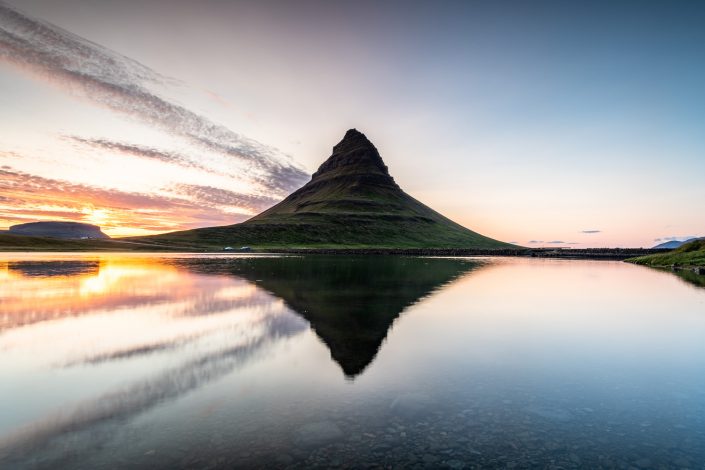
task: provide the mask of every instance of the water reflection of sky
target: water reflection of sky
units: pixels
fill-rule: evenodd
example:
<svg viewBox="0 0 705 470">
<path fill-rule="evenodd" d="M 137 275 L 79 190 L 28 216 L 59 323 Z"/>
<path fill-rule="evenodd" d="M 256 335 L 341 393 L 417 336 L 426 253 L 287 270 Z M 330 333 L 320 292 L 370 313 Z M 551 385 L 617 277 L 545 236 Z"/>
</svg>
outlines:
<svg viewBox="0 0 705 470">
<path fill-rule="evenodd" d="M 211 276 L 180 270 L 162 260 L 139 257 L 96 256 L 77 261 L 8 260 L 0 264 L 0 305 L 2 309 L 0 328 L 0 345 L 3 386 L 0 401 L 14 405 L 4 410 L 0 426 L 4 448 L 38 444 L 68 430 L 79 430 L 107 420 L 123 419 L 168 399 L 177 397 L 229 372 L 239 364 L 250 359 L 269 343 L 298 334 L 306 329 L 306 322 L 288 311 L 282 301 L 259 289 L 247 281 L 230 276 Z"/>
<path fill-rule="evenodd" d="M 91 468 L 119 463 L 176 468 L 202 465 L 211 461 L 233 466 L 313 466 L 330 458 L 347 458 L 359 464 L 384 458 L 390 463 L 428 458 L 428 465 L 458 461 L 501 466 L 531 458 L 536 464 L 627 466 L 648 460 L 651 465 L 694 464 L 705 458 L 705 378 L 705 290 L 667 273 L 616 262 L 492 259 L 480 261 L 395 259 L 391 260 L 213 257 L 207 263 L 196 258 L 93 255 L 61 255 L 50 263 L 40 255 L 4 255 L 0 262 L 0 403 L 0 463 Z M 300 432 L 311 422 L 335 423 L 343 436 L 330 447 L 300 447 Z M 353 381 L 340 372 L 356 355 L 366 362 Z"/>
</svg>

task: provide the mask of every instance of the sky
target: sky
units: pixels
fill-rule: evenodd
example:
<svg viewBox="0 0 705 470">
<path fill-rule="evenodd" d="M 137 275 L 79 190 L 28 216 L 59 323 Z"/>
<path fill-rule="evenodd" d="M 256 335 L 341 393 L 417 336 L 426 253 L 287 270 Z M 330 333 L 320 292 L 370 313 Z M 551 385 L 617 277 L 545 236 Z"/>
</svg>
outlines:
<svg viewBox="0 0 705 470">
<path fill-rule="evenodd" d="M 697 1 L 572 2 L 510 1 L 302 1 L 60 0 L 0 0 L 0 230 L 18 223 L 40 220 L 73 220 L 99 224 L 110 236 L 137 235 L 240 222 L 272 205 L 308 180 L 348 128 L 357 127 L 376 145 L 395 179 L 406 192 L 466 227 L 490 237 L 526 246 L 589 247 L 649 247 L 666 240 L 705 236 L 705 184 L 705 4 Z"/>
</svg>

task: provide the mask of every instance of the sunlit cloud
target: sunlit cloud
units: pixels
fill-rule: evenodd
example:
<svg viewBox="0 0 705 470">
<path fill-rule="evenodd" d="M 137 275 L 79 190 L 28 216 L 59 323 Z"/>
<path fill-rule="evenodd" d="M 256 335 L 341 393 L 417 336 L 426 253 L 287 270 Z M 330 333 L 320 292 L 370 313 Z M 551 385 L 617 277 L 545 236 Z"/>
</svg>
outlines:
<svg viewBox="0 0 705 470">
<path fill-rule="evenodd" d="M 247 195 L 208 185 L 187 185 L 180 181 L 158 193 L 144 194 L 104 189 L 43 178 L 12 170 L 8 165 L 3 165 L 2 197 L 0 211 L 0 225 L 10 221 L 55 218 L 109 223 L 114 233 L 122 222 L 128 231 L 138 225 L 144 230 L 165 231 L 241 221 L 250 213 L 262 210 L 304 183 L 309 177 L 291 158 L 276 149 L 246 137 L 195 112 L 167 97 L 166 89 L 179 83 L 135 61 L 39 19 L 32 18 L 5 4 L 0 2 L 0 60 L 67 93 L 178 138 L 195 152 L 181 152 L 103 138 L 71 136 L 63 138 L 81 146 L 201 171 L 243 182 L 238 187 L 247 187 Z M 18 153 L 2 151 L 3 164 L 13 158 L 23 158 Z M 140 212 L 140 221 L 135 221 L 135 211 Z M 190 196 L 183 193 L 188 189 L 194 190 Z M 52 208 L 39 208 L 50 203 Z M 225 203 L 234 207 L 224 208 Z"/>
<path fill-rule="evenodd" d="M 228 204 L 240 204 L 246 208 L 264 204 L 267 199 L 205 187 L 183 187 L 171 195 L 144 194 L 97 187 L 48 178 L 17 171 L 2 169 L 0 173 L 0 227 L 35 220 L 70 220 L 88 222 L 100 225 L 111 235 L 146 233 L 193 228 L 205 225 L 229 224 L 241 221 L 249 217 L 248 213 L 234 214 Z"/>
</svg>

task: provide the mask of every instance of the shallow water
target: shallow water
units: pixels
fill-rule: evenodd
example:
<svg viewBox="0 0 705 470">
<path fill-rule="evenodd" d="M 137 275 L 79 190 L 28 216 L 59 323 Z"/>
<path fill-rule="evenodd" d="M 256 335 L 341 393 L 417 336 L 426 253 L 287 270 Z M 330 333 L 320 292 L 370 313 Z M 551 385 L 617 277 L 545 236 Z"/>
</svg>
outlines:
<svg viewBox="0 0 705 470">
<path fill-rule="evenodd" d="M 0 468 L 310 468 L 316 466 L 422 468 L 527 467 L 705 468 L 705 290 L 701 281 L 618 262 L 487 258 L 319 257 L 220 255 L 0 254 Z"/>
</svg>

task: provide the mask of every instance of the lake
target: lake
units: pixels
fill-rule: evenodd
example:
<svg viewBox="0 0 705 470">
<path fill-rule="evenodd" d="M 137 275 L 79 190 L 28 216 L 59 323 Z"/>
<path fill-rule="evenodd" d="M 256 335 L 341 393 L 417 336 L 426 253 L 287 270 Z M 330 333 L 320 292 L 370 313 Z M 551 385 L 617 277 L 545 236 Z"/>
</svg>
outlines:
<svg viewBox="0 0 705 470">
<path fill-rule="evenodd" d="M 318 467 L 472 468 L 483 467 L 610 468 L 703 468 L 705 461 L 705 292 L 703 276 L 677 275 L 619 262 L 496 258 L 347 257 L 242 255 L 4 254 L 0 261 L 0 468 L 110 469 L 115 468 L 307 468 Z"/>
</svg>

